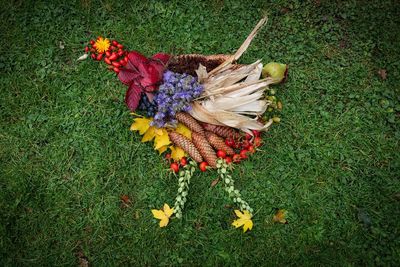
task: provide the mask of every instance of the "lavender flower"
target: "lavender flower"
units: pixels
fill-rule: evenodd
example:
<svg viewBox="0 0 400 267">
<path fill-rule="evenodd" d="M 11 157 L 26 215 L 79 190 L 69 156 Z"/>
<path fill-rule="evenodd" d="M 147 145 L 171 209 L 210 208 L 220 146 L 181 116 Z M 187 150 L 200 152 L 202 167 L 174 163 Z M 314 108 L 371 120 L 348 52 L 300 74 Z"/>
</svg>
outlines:
<svg viewBox="0 0 400 267">
<path fill-rule="evenodd" d="M 166 71 L 163 75 L 163 84 L 159 88 L 154 100 L 158 107 L 158 110 L 151 125 L 158 127 L 164 127 L 166 123 L 175 124 L 176 122 L 175 117 L 176 113 L 183 111 L 188 112 L 191 108 L 191 102 L 196 98 L 200 96 L 204 89 L 202 85 L 198 83 L 196 78 L 187 74 L 182 74 Z"/>
</svg>

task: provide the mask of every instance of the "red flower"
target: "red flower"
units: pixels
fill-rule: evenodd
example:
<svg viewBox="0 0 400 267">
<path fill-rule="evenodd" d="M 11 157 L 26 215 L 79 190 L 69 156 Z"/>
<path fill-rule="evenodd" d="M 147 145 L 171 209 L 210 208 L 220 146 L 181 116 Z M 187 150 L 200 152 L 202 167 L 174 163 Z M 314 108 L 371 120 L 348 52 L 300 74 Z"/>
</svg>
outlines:
<svg viewBox="0 0 400 267">
<path fill-rule="evenodd" d="M 163 73 L 170 56 L 162 53 L 158 53 L 151 58 L 147 58 L 136 51 L 133 51 L 128 54 L 128 61 L 126 66 L 119 71 L 118 77 L 123 83 L 129 86 L 129 87 L 126 93 L 125 101 L 128 107 L 133 111 L 137 108 L 140 100 L 140 96 L 142 92 L 146 93 L 150 101 L 152 101 L 153 95 L 152 93 L 158 89 L 158 87 L 162 80 Z"/>
</svg>

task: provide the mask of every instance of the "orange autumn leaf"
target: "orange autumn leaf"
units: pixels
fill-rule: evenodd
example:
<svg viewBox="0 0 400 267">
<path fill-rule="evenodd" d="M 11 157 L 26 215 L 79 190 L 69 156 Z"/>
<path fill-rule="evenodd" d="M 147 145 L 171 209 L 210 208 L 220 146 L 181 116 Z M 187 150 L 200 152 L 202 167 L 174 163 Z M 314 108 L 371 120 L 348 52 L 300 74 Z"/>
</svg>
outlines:
<svg viewBox="0 0 400 267">
<path fill-rule="evenodd" d="M 275 222 L 278 222 L 283 224 L 287 224 L 288 223 L 286 219 L 287 211 L 283 209 L 278 209 L 273 218 L 274 223 Z"/>
</svg>

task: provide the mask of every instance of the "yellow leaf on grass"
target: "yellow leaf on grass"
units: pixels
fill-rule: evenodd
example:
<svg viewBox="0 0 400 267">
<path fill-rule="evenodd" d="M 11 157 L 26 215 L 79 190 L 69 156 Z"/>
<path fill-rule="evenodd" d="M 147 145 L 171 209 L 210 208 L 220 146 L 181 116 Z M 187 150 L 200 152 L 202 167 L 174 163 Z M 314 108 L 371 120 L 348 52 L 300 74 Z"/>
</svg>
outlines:
<svg viewBox="0 0 400 267">
<path fill-rule="evenodd" d="M 243 232 L 246 232 L 247 230 L 251 230 L 253 226 L 253 224 L 252 219 L 251 221 L 252 216 L 249 211 L 245 210 L 244 210 L 243 214 L 240 210 L 235 210 L 234 212 L 239 219 L 233 221 L 232 225 L 236 227 L 237 228 L 243 226 Z"/>
<path fill-rule="evenodd" d="M 153 140 L 153 139 L 155 136 L 156 135 L 155 130 L 156 128 L 153 126 L 151 126 L 151 128 L 150 126 L 144 135 L 141 141 L 142 142 L 147 142 Z"/>
<path fill-rule="evenodd" d="M 166 146 L 163 146 L 157 149 L 159 153 L 160 154 L 164 153 L 168 148 L 168 145 L 164 145 Z"/>
<path fill-rule="evenodd" d="M 184 150 L 179 147 L 174 146 L 170 146 L 171 152 L 171 157 L 174 161 L 178 161 L 185 156 L 185 154 Z"/>
<path fill-rule="evenodd" d="M 169 222 L 169 218 L 172 216 L 174 209 L 169 207 L 169 205 L 168 204 L 164 204 L 163 210 L 159 210 L 153 209 L 151 210 L 154 217 L 155 218 L 160 220 L 159 226 L 162 227 L 163 227 L 167 226 Z"/>
<path fill-rule="evenodd" d="M 136 118 L 130 128 L 131 131 L 139 131 L 139 134 L 142 135 L 150 128 L 150 123 L 152 120 L 153 119 L 143 118 Z"/>
<path fill-rule="evenodd" d="M 185 124 L 179 123 L 178 124 L 175 130 L 176 132 L 183 135 L 189 139 L 191 140 L 191 130 L 184 125 Z"/>
<path fill-rule="evenodd" d="M 283 224 L 287 224 L 288 223 L 286 219 L 287 211 L 283 209 L 279 209 L 274 216 L 273 219 L 274 222 L 278 222 Z"/>
<path fill-rule="evenodd" d="M 158 149 L 162 147 L 170 144 L 171 143 L 169 138 L 168 133 L 164 128 L 160 128 L 155 130 L 155 139 L 154 143 L 155 145 L 155 149 Z"/>
</svg>

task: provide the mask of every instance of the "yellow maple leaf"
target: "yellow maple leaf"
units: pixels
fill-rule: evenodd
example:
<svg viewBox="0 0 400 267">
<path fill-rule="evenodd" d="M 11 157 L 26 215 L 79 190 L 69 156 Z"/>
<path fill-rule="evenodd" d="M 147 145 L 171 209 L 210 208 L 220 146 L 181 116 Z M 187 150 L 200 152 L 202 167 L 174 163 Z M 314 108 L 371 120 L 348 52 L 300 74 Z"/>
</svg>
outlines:
<svg viewBox="0 0 400 267">
<path fill-rule="evenodd" d="M 239 210 L 235 210 L 234 212 L 239 219 L 233 221 L 232 225 L 236 227 L 237 228 L 243 226 L 243 232 L 246 232 L 247 230 L 251 230 L 253 226 L 253 223 L 251 219 L 252 217 L 251 213 L 245 209 L 243 213 Z"/>
<path fill-rule="evenodd" d="M 155 142 L 154 140 L 155 149 L 158 149 L 162 147 L 170 144 L 171 143 L 169 138 L 167 130 L 163 128 L 160 128 L 155 130 Z"/>
<path fill-rule="evenodd" d="M 150 126 L 152 127 L 149 127 L 147 131 L 145 133 L 141 141 L 141 142 L 145 142 L 152 141 L 156 134 L 155 132 L 156 128 L 154 126 Z"/>
<path fill-rule="evenodd" d="M 157 149 L 159 153 L 160 154 L 164 153 L 168 148 L 170 146 L 166 145 L 164 146 L 163 146 Z"/>
<path fill-rule="evenodd" d="M 288 223 L 286 219 L 287 211 L 283 209 L 279 209 L 274 216 L 273 219 L 274 222 L 278 222 L 283 224 L 287 224 Z"/>
<path fill-rule="evenodd" d="M 131 131 L 139 131 L 140 136 L 141 135 L 145 134 L 145 132 L 147 132 L 150 127 L 150 122 L 151 124 L 152 119 L 144 118 L 136 118 L 130 128 Z"/>
<path fill-rule="evenodd" d="M 170 146 L 171 152 L 171 157 L 174 161 L 178 161 L 185 156 L 185 151 L 179 147 L 174 146 Z"/>
<path fill-rule="evenodd" d="M 191 140 L 191 130 L 184 125 L 185 124 L 179 123 L 178 124 L 175 130 L 176 132 L 183 135 L 189 139 Z"/>
<path fill-rule="evenodd" d="M 160 227 L 164 227 L 168 225 L 169 221 L 169 219 L 172 215 L 174 210 L 173 208 L 170 208 L 168 204 L 164 204 L 163 210 L 159 210 L 153 209 L 151 210 L 154 217 L 154 218 L 159 219 L 160 219 L 159 225 Z"/>
</svg>

